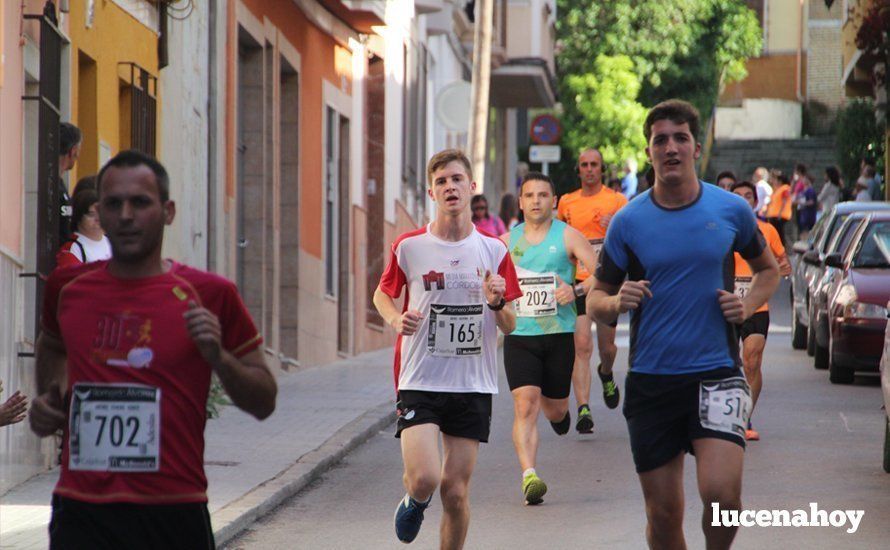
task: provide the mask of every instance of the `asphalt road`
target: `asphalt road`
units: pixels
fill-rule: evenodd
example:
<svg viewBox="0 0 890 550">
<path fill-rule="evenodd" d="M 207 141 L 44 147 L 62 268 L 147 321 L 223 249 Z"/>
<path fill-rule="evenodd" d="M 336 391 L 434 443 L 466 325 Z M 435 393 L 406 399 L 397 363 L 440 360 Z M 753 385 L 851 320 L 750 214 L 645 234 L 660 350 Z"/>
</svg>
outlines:
<svg viewBox="0 0 890 550">
<path fill-rule="evenodd" d="M 748 527 L 739 529 L 734 548 L 806 548 L 810 549 L 887 548 L 890 531 L 890 476 L 881 470 L 883 427 L 880 388 L 876 377 L 861 376 L 852 387 L 829 384 L 826 371 L 816 371 L 804 352 L 791 350 L 786 282 L 772 304 L 773 331 L 769 336 L 765 365 L 765 385 L 754 419 L 763 439 L 749 444 L 745 460 L 743 503 L 744 509 L 808 509 L 812 501 L 822 510 L 865 510 L 858 532 L 846 534 L 846 527 Z M 472 520 L 466 544 L 467 549 L 544 548 L 590 548 L 627 549 L 645 548 L 643 499 L 633 467 L 624 417 L 593 398 L 595 434 L 557 437 L 542 418 L 539 424 L 541 439 L 537 470 L 550 488 L 543 505 L 531 508 L 522 504 L 519 467 L 511 443 L 512 402 L 502 375 L 501 392 L 495 399 L 491 442 L 481 448 L 471 492 Z M 404 493 L 399 446 L 390 429 L 377 435 L 309 488 L 257 522 L 228 545 L 229 549 L 331 549 L 402 548 L 393 531 L 392 517 L 395 506 Z M 702 506 L 696 489 L 693 458 L 687 456 L 685 473 L 686 499 L 685 531 L 689 548 L 704 548 L 700 525 Z M 442 510 L 435 497 L 413 549 L 438 548 L 438 525 Z M 616 372 L 622 388 L 627 362 L 626 331 L 618 333 L 619 353 Z"/>
</svg>

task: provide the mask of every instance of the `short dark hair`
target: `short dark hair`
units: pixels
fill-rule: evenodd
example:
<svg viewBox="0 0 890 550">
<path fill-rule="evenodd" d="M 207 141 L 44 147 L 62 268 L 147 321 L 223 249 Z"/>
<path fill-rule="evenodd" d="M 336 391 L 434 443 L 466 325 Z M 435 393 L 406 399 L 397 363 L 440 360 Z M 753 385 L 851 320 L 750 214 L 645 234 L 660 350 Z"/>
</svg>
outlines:
<svg viewBox="0 0 890 550">
<path fill-rule="evenodd" d="M 72 195 L 73 196 L 83 191 L 87 190 L 91 190 L 98 193 L 96 182 L 96 175 L 89 175 L 83 177 L 79 179 L 74 188 Z"/>
<path fill-rule="evenodd" d="M 780 170 L 776 170 L 775 172 L 775 176 L 777 180 L 784 184 L 788 184 L 792 183 L 790 178 L 786 172 Z"/>
<path fill-rule="evenodd" d="M 644 123 L 644 134 L 648 144 L 651 137 L 651 128 L 654 123 L 661 120 L 669 120 L 677 124 L 687 123 L 694 140 L 698 141 L 700 118 L 698 111 L 691 103 L 677 99 L 669 99 L 658 104 L 649 111 Z"/>
<path fill-rule="evenodd" d="M 715 182 L 719 182 L 720 180 L 725 178 L 729 178 L 733 180 L 733 182 L 738 182 L 737 178 L 733 172 L 726 170 L 728 171 L 723 171 L 718 174 L 715 180 Z"/>
<path fill-rule="evenodd" d="M 99 202 L 98 193 L 93 189 L 82 189 L 73 195 L 71 200 L 73 209 L 71 224 L 72 230 L 77 230 L 80 223 L 84 216 L 88 214 L 90 207 Z"/>
<path fill-rule="evenodd" d="M 836 166 L 833 165 L 826 167 L 825 172 L 829 182 L 839 187 L 841 186 L 841 178 L 839 169 Z"/>
<path fill-rule="evenodd" d="M 733 184 L 730 189 L 731 192 L 735 192 L 738 188 L 746 187 L 750 189 L 754 195 L 756 201 L 757 191 L 756 186 L 752 182 L 748 181 L 742 181 Z"/>
<path fill-rule="evenodd" d="M 485 203 L 485 206 L 488 207 L 488 203 L 487 199 L 484 194 L 479 193 L 481 194 L 476 194 L 472 196 L 471 201 L 471 207 L 476 205 L 480 203 Z"/>
<path fill-rule="evenodd" d="M 69 154 L 74 147 L 81 143 L 82 139 L 82 134 L 80 129 L 76 126 L 68 122 L 61 122 L 59 129 L 59 155 L 62 156 Z"/>
<path fill-rule="evenodd" d="M 542 181 L 547 182 L 550 186 L 552 194 L 556 196 L 556 190 L 555 185 L 550 177 L 540 172 L 530 172 L 522 178 L 519 190 L 520 195 L 522 194 L 522 190 L 525 183 L 529 181 Z"/>
<path fill-rule="evenodd" d="M 167 172 L 163 165 L 154 158 L 140 151 L 131 149 L 123 151 L 114 156 L 102 167 L 97 177 L 97 191 L 101 196 L 101 182 L 107 170 L 112 167 L 135 167 L 144 165 L 151 169 L 155 176 L 158 189 L 159 196 L 162 203 L 169 201 L 169 177 Z"/>
<path fill-rule="evenodd" d="M 434 172 L 452 162 L 457 161 L 463 165 L 467 176 L 471 182 L 473 179 L 472 168 L 470 160 L 464 152 L 459 149 L 453 148 L 443 150 L 433 155 L 430 159 L 427 166 L 427 175 L 428 185 L 432 186 L 432 177 Z"/>
<path fill-rule="evenodd" d="M 805 176 L 807 175 L 807 168 L 805 164 L 801 163 L 797 163 L 795 166 L 794 170 L 799 174 Z"/>
</svg>

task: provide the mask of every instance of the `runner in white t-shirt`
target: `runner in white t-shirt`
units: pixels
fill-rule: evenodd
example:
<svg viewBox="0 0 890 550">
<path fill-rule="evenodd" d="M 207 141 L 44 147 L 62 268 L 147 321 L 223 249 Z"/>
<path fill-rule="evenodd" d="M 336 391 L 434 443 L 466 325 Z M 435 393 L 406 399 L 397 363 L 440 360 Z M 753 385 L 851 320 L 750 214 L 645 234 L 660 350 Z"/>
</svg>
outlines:
<svg viewBox="0 0 890 550">
<path fill-rule="evenodd" d="M 468 158 L 460 150 L 448 149 L 432 156 L 427 167 L 428 193 L 437 206 L 435 220 L 426 227 L 401 235 L 393 244 L 390 260 L 374 296 L 374 303 L 383 318 L 399 335 L 396 343 L 395 374 L 399 402 L 396 438 L 400 436 L 405 473 L 403 478 L 408 491 L 395 512 L 395 527 L 399 540 L 411 543 L 419 532 L 425 510 L 438 486 L 444 510 L 441 530 L 442 548 L 461 548 L 469 525 L 468 489 L 480 442 L 487 442 L 491 418 L 491 395 L 497 392 L 497 329 L 510 334 L 517 324 L 511 301 L 521 296 L 515 270 L 505 244 L 496 237 L 479 232 L 472 223 L 470 201 L 476 188 Z M 406 288 L 404 307 L 399 311 L 394 302 Z M 445 461 L 438 451 L 440 432 Z"/>
</svg>

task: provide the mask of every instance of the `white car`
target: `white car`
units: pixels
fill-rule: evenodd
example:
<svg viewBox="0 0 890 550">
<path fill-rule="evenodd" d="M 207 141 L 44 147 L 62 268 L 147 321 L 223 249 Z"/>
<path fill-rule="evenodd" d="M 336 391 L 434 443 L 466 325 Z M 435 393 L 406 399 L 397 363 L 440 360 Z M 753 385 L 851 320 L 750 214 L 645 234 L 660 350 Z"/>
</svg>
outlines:
<svg viewBox="0 0 890 550">
<path fill-rule="evenodd" d="M 890 322 L 888 322 L 884 340 L 884 347 L 880 363 L 881 383 L 883 396 L 885 427 L 883 455 L 883 468 L 886 473 L 890 473 Z M 887 306 L 889 312 L 890 310 L 890 301 Z"/>
</svg>

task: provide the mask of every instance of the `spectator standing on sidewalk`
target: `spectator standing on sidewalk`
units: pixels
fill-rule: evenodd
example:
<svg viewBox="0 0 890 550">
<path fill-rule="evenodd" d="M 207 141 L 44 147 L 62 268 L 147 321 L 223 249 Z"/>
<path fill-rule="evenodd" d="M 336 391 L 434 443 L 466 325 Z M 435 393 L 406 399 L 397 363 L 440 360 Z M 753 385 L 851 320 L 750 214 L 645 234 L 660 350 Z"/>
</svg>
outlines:
<svg viewBox="0 0 890 550">
<path fill-rule="evenodd" d="M 842 194 L 842 183 L 839 171 L 837 167 L 832 165 L 825 168 L 825 176 L 826 180 L 817 198 L 820 215 L 825 215 L 830 212 L 835 205 L 841 200 Z"/>
<path fill-rule="evenodd" d="M 507 193 L 502 196 L 500 207 L 499 216 L 507 231 L 509 231 L 519 223 L 519 204 L 516 196 L 510 193 Z"/>
<path fill-rule="evenodd" d="M 504 222 L 497 216 L 490 215 L 487 199 L 484 195 L 479 194 L 473 196 L 471 203 L 472 213 L 472 222 L 478 229 L 492 236 L 496 237 L 507 231 Z"/>
<path fill-rule="evenodd" d="M 816 219 L 816 214 L 818 210 L 817 197 L 815 190 L 808 179 L 803 179 L 803 187 L 797 195 L 797 219 L 799 235 L 799 239 L 805 239 L 809 231 L 815 223 Z"/>
<path fill-rule="evenodd" d="M 765 216 L 766 208 L 772 194 L 772 187 L 769 182 L 769 170 L 765 167 L 758 167 L 753 174 L 753 180 L 755 184 L 757 192 L 757 203 L 755 209 L 756 215 L 761 219 L 766 220 Z"/>
<path fill-rule="evenodd" d="M 65 242 L 69 238 L 72 231 L 71 220 L 73 213 L 70 196 L 66 185 L 63 176 L 74 167 L 78 159 L 82 140 L 82 133 L 78 127 L 68 122 L 62 122 L 59 129 L 59 160 L 58 164 L 59 170 L 58 186 L 59 200 L 59 229 L 60 243 Z"/>
</svg>

